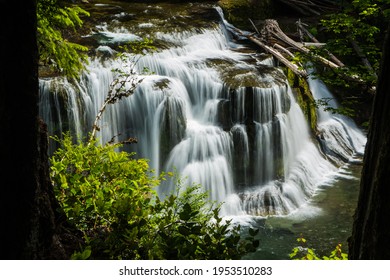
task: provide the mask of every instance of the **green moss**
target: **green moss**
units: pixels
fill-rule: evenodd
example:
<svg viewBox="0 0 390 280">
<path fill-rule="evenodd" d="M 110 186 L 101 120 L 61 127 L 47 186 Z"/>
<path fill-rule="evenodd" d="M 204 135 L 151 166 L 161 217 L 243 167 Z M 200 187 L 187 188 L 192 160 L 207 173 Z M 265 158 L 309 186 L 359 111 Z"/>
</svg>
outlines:
<svg viewBox="0 0 390 280">
<path fill-rule="evenodd" d="M 259 65 L 255 67 L 245 66 L 241 64 L 237 64 L 235 61 L 231 60 L 213 58 L 206 61 L 208 66 L 215 69 L 219 74 L 221 78 L 225 85 L 232 89 L 236 89 L 240 87 L 252 87 L 269 88 L 273 86 L 275 82 L 277 83 L 284 84 L 284 75 L 280 73 L 280 71 L 273 67 Z M 269 74 L 274 78 L 271 82 L 269 79 Z"/>
<path fill-rule="evenodd" d="M 295 94 L 296 99 L 302 110 L 310 126 L 312 132 L 316 134 L 317 128 L 317 113 L 314 98 L 310 90 L 309 86 L 307 82 L 303 77 L 299 77 L 295 74 L 288 68 L 286 71 L 288 81 L 293 90 Z"/>
</svg>

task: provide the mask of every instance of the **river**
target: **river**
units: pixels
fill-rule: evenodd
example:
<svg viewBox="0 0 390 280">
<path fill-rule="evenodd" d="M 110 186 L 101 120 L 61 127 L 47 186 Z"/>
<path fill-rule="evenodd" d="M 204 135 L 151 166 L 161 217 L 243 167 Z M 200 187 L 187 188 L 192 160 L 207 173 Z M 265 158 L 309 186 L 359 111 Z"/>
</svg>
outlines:
<svg viewBox="0 0 390 280">
<path fill-rule="evenodd" d="M 98 137 L 104 144 L 115 135 L 125 138 L 137 136 L 139 143 L 128 150 L 150 160 L 150 165 L 156 172 L 176 170 L 189 184 L 200 183 L 209 194 L 211 199 L 223 203 L 222 215 L 244 225 L 259 228 L 260 249 L 256 252 L 245 257 L 249 259 L 286 259 L 301 233 L 320 254 L 325 254 L 335 247 L 338 241 L 345 244 L 350 232 L 353 212 L 357 198 L 361 157 L 364 151 L 365 135 L 349 118 L 318 110 L 317 138 L 313 135 L 289 85 L 286 78 L 273 59 L 234 35 L 230 24 L 224 20 L 222 11 L 211 2 L 176 4 L 165 3 L 149 4 L 106 1 L 88 5 L 95 23 L 90 33 L 79 39 L 89 44 L 91 51 L 90 62 L 81 79 L 75 82 L 60 78 L 40 78 L 40 114 L 46 122 L 52 135 L 68 130 L 82 137 L 87 134 L 115 76 L 114 69 L 125 65 L 113 55 L 127 42 L 147 37 L 155 42 L 158 51 L 136 57 L 134 68 L 144 79 L 132 96 L 108 108 L 103 117 Z M 333 96 L 319 80 L 309 79 L 314 98 L 328 98 Z M 161 197 L 174 190 L 174 184 L 168 181 L 157 188 Z M 150 71 L 148 75 L 140 74 L 145 67 Z"/>
</svg>

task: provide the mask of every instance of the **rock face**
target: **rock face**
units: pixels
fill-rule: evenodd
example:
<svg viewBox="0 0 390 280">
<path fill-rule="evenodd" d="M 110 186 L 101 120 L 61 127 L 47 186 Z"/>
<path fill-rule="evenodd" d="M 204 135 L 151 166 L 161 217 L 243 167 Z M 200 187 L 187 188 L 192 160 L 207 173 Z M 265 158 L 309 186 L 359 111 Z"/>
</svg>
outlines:
<svg viewBox="0 0 390 280">
<path fill-rule="evenodd" d="M 224 91 L 226 96 L 219 103 L 217 117 L 217 121 L 225 131 L 231 131 L 233 143 L 233 173 L 239 188 L 251 185 L 261 184 L 270 180 L 283 179 L 284 169 L 283 164 L 283 150 L 280 131 L 280 115 L 288 113 L 292 103 L 288 94 L 284 74 L 275 68 L 266 66 L 249 68 L 213 61 L 212 65 L 220 74 L 226 87 Z M 257 172 L 260 166 L 273 166 L 262 172 Z M 269 157 L 263 157 L 262 154 L 272 154 L 272 165 Z M 259 151 L 258 155 L 252 152 Z"/>
<path fill-rule="evenodd" d="M 231 23 L 239 28 L 245 28 L 251 25 L 248 19 L 249 18 L 253 20 L 263 20 L 272 17 L 273 9 L 272 1 L 268 0 L 220 0 L 218 3 L 223 10 L 227 20 Z"/>
</svg>

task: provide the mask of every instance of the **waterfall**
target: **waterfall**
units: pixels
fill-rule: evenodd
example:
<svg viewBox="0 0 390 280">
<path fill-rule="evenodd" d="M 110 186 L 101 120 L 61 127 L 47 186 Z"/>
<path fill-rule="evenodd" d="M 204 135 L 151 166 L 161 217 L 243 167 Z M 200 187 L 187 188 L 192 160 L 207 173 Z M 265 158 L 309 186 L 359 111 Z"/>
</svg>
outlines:
<svg viewBox="0 0 390 280">
<path fill-rule="evenodd" d="M 332 113 L 320 106 L 317 110 L 319 139 L 322 149 L 332 160 L 340 165 L 346 162 L 353 161 L 354 157 L 363 155 L 366 141 L 366 137 L 360 129 L 356 125 L 353 120 L 346 116 L 336 113 Z M 326 86 L 321 80 L 314 77 L 313 73 L 310 73 L 308 80 L 310 89 L 314 96 L 315 100 L 327 100 L 328 106 L 333 108 L 338 109 L 339 105 L 335 98 Z"/>
<path fill-rule="evenodd" d="M 154 39 L 166 46 L 155 53 L 140 56 L 136 65 L 139 74 L 146 66 L 153 74 L 145 75 L 133 95 L 107 108 L 101 122 L 101 130 L 97 136 L 104 145 L 114 136 L 120 135 L 121 139 L 136 137 L 139 143 L 125 148 L 150 160 L 150 166 L 158 173 L 162 171 L 177 171 L 184 179 L 186 184 L 199 184 L 209 193 L 212 201 L 223 202 L 222 215 L 253 215 L 260 216 L 289 214 L 305 204 L 315 192 L 318 186 L 333 177 L 338 167 L 325 154 L 311 136 L 306 120 L 283 73 L 273 65 L 271 58 L 264 59 L 248 51 L 246 46 L 232 40 L 223 17 L 217 22 L 200 27 L 163 32 L 159 30 L 154 33 Z M 68 81 L 64 78 L 40 79 L 40 114 L 49 126 L 49 133 L 53 135 L 69 130 L 79 136 L 86 136 L 115 76 L 112 70 L 121 66 L 121 61 L 111 55 L 116 52 L 111 44 L 100 42 L 95 51 L 103 55 L 91 56 L 87 70 L 78 81 Z M 341 116 L 330 116 L 320 111 L 319 128 L 322 133 L 322 147 L 347 157 L 362 151 L 364 137 L 352 123 Z M 124 27 L 117 28 L 103 25 L 99 38 L 110 36 L 110 42 L 118 43 L 121 38 L 140 38 Z M 163 197 L 176 189 L 174 182 L 168 181 L 158 187 L 159 194 Z M 145 23 L 137 28 L 151 28 L 153 23 Z"/>
</svg>

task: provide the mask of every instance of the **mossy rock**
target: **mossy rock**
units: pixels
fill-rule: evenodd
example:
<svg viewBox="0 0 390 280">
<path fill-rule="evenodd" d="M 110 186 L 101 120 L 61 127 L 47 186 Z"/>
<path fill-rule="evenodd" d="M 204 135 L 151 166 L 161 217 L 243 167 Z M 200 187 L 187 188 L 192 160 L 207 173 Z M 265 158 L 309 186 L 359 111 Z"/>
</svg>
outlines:
<svg viewBox="0 0 390 280">
<path fill-rule="evenodd" d="M 289 69 L 286 69 L 288 81 L 293 90 L 295 94 L 296 100 L 301 108 L 308 122 L 312 132 L 316 135 L 317 129 L 317 110 L 314 98 L 307 82 L 304 78 L 298 76 Z"/>
<path fill-rule="evenodd" d="M 233 60 L 221 59 L 217 58 L 213 58 L 206 61 L 208 66 L 215 69 L 219 74 L 224 84 L 228 87 L 232 89 L 236 89 L 242 87 L 248 87 L 271 88 L 276 84 L 283 85 L 285 78 L 284 74 L 280 72 L 277 68 L 259 64 L 256 67 L 237 63 Z M 272 79 L 269 77 L 272 76 Z"/>
<path fill-rule="evenodd" d="M 249 19 L 256 21 L 259 20 L 264 20 L 268 18 L 272 17 L 272 0 L 221 0 L 217 2 L 224 12 L 225 18 L 231 23 L 237 27 L 247 30 L 252 28 Z"/>
</svg>

